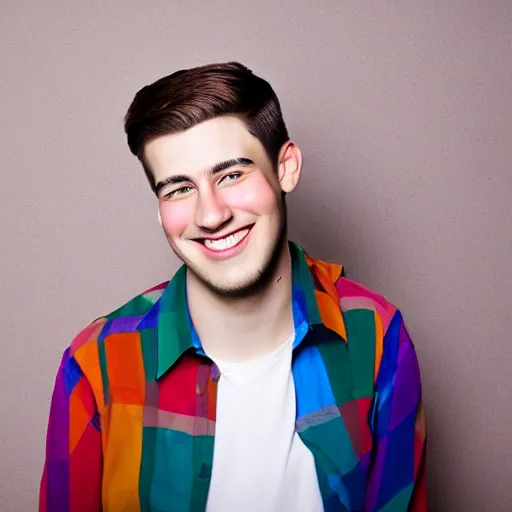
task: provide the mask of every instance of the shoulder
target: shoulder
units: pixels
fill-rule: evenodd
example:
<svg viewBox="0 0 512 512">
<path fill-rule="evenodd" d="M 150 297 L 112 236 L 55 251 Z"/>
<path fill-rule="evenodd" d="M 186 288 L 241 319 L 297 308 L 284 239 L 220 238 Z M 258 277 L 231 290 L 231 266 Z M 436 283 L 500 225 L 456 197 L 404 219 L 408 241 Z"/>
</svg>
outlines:
<svg viewBox="0 0 512 512">
<path fill-rule="evenodd" d="M 133 297 L 122 305 L 109 313 L 97 318 L 80 331 L 73 339 L 69 348 L 69 355 L 74 358 L 79 357 L 82 353 L 94 351 L 94 346 L 101 340 L 113 333 L 132 332 L 136 329 L 137 324 L 151 309 L 162 295 L 168 283 L 167 281 L 150 288 Z"/>
<path fill-rule="evenodd" d="M 133 334 L 139 331 L 139 325 L 151 310 L 166 289 L 167 281 L 144 291 L 110 313 L 97 318 L 79 332 L 67 347 L 63 354 L 57 377 L 69 396 L 76 391 L 82 400 L 89 400 L 89 391 L 94 394 L 95 406 L 102 410 L 106 403 L 106 397 L 109 388 L 107 375 L 108 371 L 106 339 L 110 339 L 114 342 L 110 346 L 113 363 L 131 355 L 126 350 L 130 339 L 133 340 Z"/>
<path fill-rule="evenodd" d="M 386 332 L 393 318 L 398 312 L 397 307 L 385 297 L 376 291 L 360 283 L 344 277 L 340 277 L 337 281 L 335 286 L 339 296 L 341 310 L 345 313 L 355 310 L 369 310 L 374 312 L 376 319 L 381 325 L 383 331 Z"/>
<path fill-rule="evenodd" d="M 385 333 L 392 320 L 398 311 L 396 306 L 380 293 L 360 283 L 345 277 L 344 267 L 340 264 L 330 262 L 312 258 L 308 256 L 308 265 L 313 276 L 314 280 L 320 277 L 324 288 L 330 295 L 335 297 L 339 303 L 339 307 L 344 315 L 350 312 L 359 311 L 371 311 L 375 313 L 375 320 Z M 326 282 L 328 282 L 330 289 L 327 289 Z"/>
</svg>

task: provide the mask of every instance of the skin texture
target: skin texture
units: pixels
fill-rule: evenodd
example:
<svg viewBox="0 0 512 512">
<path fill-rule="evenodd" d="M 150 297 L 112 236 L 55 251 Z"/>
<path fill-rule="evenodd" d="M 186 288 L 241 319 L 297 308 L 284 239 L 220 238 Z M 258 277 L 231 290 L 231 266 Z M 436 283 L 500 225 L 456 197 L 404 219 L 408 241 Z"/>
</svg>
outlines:
<svg viewBox="0 0 512 512">
<path fill-rule="evenodd" d="M 302 162 L 300 150 L 290 141 L 282 146 L 275 169 L 259 140 L 249 133 L 241 120 L 232 116 L 222 116 L 197 125 L 186 131 L 157 138 L 146 144 L 145 159 L 157 182 L 163 184 L 158 193 L 159 214 L 164 232 L 173 251 L 187 266 L 187 293 L 192 319 L 206 349 L 208 344 L 227 359 L 244 359 L 267 352 L 284 340 L 291 329 L 291 268 L 287 244 L 286 225 L 286 209 L 282 194 L 292 192 L 298 183 Z M 244 240 L 228 251 L 210 251 L 204 239 L 218 239 L 245 228 L 251 229 Z M 240 343 L 240 334 L 244 333 L 244 339 L 249 340 L 252 336 L 247 334 L 253 323 L 254 336 L 260 336 L 257 348 L 249 349 L 250 341 Z M 212 173 L 211 169 L 225 161 L 242 159 L 242 163 Z M 261 336 L 271 341 L 262 344 Z"/>
</svg>

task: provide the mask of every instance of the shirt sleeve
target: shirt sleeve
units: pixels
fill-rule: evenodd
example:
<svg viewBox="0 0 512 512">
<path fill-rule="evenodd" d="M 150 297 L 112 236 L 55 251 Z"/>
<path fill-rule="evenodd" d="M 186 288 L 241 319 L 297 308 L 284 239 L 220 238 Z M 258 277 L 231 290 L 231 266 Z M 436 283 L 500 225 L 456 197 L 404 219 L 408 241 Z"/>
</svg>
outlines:
<svg viewBox="0 0 512 512">
<path fill-rule="evenodd" d="M 375 398 L 371 421 L 374 441 L 374 449 L 372 466 L 366 493 L 365 511 L 394 512 L 410 511 L 417 512 L 427 512 L 427 503 L 425 485 L 425 454 L 426 434 L 425 417 L 422 402 L 421 383 L 418 362 L 413 344 L 405 327 L 401 313 L 396 311 L 384 337 L 382 358 L 377 377 Z"/>
<path fill-rule="evenodd" d="M 46 441 L 46 450 L 43 474 L 41 481 L 39 499 L 39 512 L 101 512 L 102 451 L 100 425 L 94 394 L 88 381 L 68 349 L 64 354 L 56 378 L 51 402 Z"/>
</svg>

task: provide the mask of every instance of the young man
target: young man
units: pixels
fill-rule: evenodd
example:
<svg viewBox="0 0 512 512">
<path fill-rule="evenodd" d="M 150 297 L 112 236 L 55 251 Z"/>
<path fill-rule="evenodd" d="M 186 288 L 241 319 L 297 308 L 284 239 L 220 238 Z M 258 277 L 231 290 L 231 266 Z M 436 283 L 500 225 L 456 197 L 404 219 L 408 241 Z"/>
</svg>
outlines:
<svg viewBox="0 0 512 512">
<path fill-rule="evenodd" d="M 171 247 L 184 264 L 171 281 L 149 289 L 112 313 L 98 318 L 78 335 L 65 352 L 57 375 L 48 428 L 46 460 L 40 494 L 40 512 L 202 511 L 214 512 L 417 511 L 427 510 L 424 486 L 425 428 L 419 372 L 415 352 L 399 311 L 381 296 L 342 276 L 342 266 L 313 259 L 287 238 L 285 195 L 296 188 L 302 165 L 301 151 L 289 138 L 276 95 L 269 84 L 238 63 L 225 63 L 179 71 L 139 90 L 126 114 L 125 127 L 131 151 L 139 158 L 158 201 L 160 223 Z"/>
</svg>

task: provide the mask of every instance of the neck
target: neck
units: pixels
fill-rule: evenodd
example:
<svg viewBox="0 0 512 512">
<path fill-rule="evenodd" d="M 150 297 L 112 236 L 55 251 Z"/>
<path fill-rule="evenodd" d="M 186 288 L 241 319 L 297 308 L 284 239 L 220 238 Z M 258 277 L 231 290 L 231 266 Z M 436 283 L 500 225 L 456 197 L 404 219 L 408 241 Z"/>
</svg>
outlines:
<svg viewBox="0 0 512 512">
<path fill-rule="evenodd" d="M 237 298 L 228 298 L 220 296 L 205 286 L 187 272 L 187 292 L 189 308 L 193 323 L 205 351 L 211 357 L 226 361 L 243 362 L 261 357 L 271 352 L 285 342 L 288 337 L 293 334 L 292 293 L 292 265 L 287 242 L 281 252 L 274 274 L 265 287 L 249 297 Z"/>
</svg>

